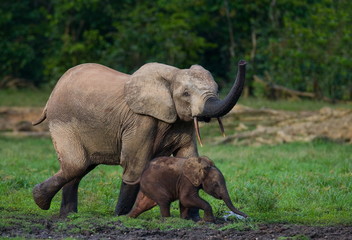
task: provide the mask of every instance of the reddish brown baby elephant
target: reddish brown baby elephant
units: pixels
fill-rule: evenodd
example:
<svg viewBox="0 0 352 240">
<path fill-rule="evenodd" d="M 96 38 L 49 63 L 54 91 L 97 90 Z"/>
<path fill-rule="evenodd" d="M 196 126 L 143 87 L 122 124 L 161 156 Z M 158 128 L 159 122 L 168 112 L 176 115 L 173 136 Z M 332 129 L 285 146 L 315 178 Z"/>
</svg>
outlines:
<svg viewBox="0 0 352 240">
<path fill-rule="evenodd" d="M 234 207 L 229 196 L 224 177 L 220 171 L 211 160 L 206 157 L 178 158 L 169 157 L 159 157 L 150 162 L 148 166 L 142 174 L 140 184 L 140 190 L 135 204 L 128 216 L 135 217 L 157 205 L 160 206 L 161 215 L 164 217 L 170 217 L 170 203 L 178 199 L 180 207 L 180 213 L 182 218 L 187 218 L 188 208 L 199 208 L 204 210 L 204 221 L 210 222 L 214 222 L 215 220 L 210 204 L 200 197 L 198 193 L 202 188 L 205 192 L 218 199 L 222 199 L 231 211 L 244 217 L 248 216 Z"/>
</svg>

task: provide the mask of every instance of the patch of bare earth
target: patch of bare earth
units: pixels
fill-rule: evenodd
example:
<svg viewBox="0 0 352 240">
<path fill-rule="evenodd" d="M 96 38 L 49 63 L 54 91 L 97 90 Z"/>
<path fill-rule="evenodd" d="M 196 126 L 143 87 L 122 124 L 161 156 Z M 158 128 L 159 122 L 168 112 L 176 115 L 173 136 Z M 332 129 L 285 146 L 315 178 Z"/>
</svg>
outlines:
<svg viewBox="0 0 352 240">
<path fill-rule="evenodd" d="M 0 130 L 3 135 L 28 136 L 49 136 L 48 128 L 48 124 L 45 120 L 42 124 L 36 126 L 32 126 L 32 122 L 39 119 L 43 109 L 36 107 L 0 107 Z"/>
<path fill-rule="evenodd" d="M 290 142 L 301 141 L 306 142 L 321 138 L 344 143 L 352 143 L 352 109 L 334 109 L 325 107 L 317 111 L 284 111 L 268 109 L 254 109 L 242 106 L 236 106 L 223 120 L 225 125 L 231 134 L 224 138 L 215 138 L 217 144 L 229 143 L 239 145 L 252 145 L 275 144 Z"/>
</svg>

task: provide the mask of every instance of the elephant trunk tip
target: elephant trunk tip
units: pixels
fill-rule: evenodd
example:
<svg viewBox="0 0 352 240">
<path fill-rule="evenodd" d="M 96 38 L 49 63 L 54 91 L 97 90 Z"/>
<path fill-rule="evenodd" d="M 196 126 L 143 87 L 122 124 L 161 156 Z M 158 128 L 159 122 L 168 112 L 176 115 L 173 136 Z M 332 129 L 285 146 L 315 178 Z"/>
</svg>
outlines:
<svg viewBox="0 0 352 240">
<path fill-rule="evenodd" d="M 247 64 L 248 63 L 244 60 L 240 60 L 238 63 L 239 66 L 242 66 Z"/>
<path fill-rule="evenodd" d="M 235 207 L 234 206 L 232 203 L 228 194 L 228 192 L 225 192 L 223 195 L 223 200 L 227 206 L 234 214 L 242 216 L 243 218 L 247 218 L 249 216 L 243 212 L 239 210 Z"/>
</svg>

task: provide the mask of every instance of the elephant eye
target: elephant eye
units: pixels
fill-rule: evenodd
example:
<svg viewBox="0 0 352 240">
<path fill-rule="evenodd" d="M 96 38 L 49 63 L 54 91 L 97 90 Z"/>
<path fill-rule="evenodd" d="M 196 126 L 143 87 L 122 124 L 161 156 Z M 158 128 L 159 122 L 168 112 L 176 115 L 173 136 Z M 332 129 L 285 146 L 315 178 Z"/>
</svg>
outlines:
<svg viewBox="0 0 352 240">
<path fill-rule="evenodd" d="M 188 91 L 184 91 L 183 94 L 183 96 L 187 97 L 190 96 L 189 92 Z"/>
</svg>

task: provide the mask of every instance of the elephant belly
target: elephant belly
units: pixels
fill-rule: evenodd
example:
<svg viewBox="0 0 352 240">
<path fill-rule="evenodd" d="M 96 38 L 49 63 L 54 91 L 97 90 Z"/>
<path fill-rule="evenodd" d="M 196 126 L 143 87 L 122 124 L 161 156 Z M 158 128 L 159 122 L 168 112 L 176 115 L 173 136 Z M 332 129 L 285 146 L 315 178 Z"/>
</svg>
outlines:
<svg viewBox="0 0 352 240">
<path fill-rule="evenodd" d="M 50 130 L 56 150 L 60 154 L 74 156 L 77 158 L 84 158 L 87 164 L 99 164 L 116 165 L 120 164 L 120 148 L 117 143 L 111 132 L 107 132 L 105 128 L 101 128 L 95 124 L 93 127 L 81 122 L 74 118 L 70 122 L 51 121 L 49 125 Z"/>
</svg>

